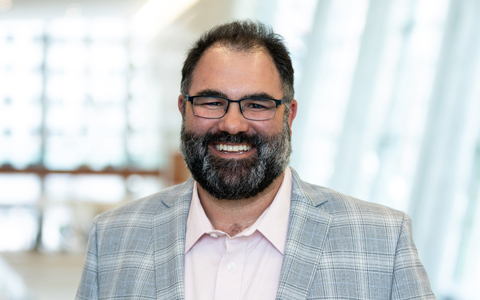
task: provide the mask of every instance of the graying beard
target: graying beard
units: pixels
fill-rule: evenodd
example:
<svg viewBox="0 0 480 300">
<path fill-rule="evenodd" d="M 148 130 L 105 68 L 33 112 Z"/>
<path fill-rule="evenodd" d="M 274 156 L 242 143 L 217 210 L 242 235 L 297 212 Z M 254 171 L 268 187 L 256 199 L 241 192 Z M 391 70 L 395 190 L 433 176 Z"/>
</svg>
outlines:
<svg viewBox="0 0 480 300">
<path fill-rule="evenodd" d="M 235 159 L 229 160 L 213 157 L 209 154 L 203 138 L 195 139 L 185 140 L 185 131 L 184 124 L 182 124 L 182 136 L 181 151 L 186 159 L 187 164 L 194 175 L 192 168 L 196 168 L 201 167 L 201 171 L 203 178 L 196 178 L 202 186 L 213 196 L 220 199 L 239 199 L 254 196 L 265 189 L 275 179 L 282 174 L 283 171 L 288 164 L 291 151 L 290 134 L 290 130 L 287 120 L 287 116 L 285 116 L 283 129 L 282 133 L 266 140 L 270 144 L 257 148 L 258 153 L 256 157 L 239 160 Z M 195 166 L 195 163 L 188 159 L 197 156 L 204 157 L 201 166 Z M 267 175 L 274 178 L 266 178 Z"/>
</svg>

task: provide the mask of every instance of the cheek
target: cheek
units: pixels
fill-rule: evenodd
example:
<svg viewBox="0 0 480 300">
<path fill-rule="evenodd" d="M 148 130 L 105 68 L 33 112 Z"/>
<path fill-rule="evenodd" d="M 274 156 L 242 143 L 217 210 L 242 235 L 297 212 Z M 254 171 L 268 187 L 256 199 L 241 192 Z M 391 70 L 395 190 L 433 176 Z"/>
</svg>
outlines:
<svg viewBox="0 0 480 300">
<path fill-rule="evenodd" d="M 193 115 L 188 115 L 188 112 L 185 118 L 185 129 L 188 131 L 192 131 L 198 133 L 205 133 L 215 128 L 216 128 L 216 124 L 217 122 L 216 120 L 206 119 L 200 118 Z"/>
<path fill-rule="evenodd" d="M 274 118 L 268 121 L 263 124 L 261 124 L 262 126 L 263 131 L 267 131 L 277 133 L 283 131 L 284 123 L 284 113 L 280 111 L 277 111 L 277 113 Z"/>
<path fill-rule="evenodd" d="M 260 122 L 251 126 L 251 130 L 252 132 L 266 136 L 273 134 L 281 133 L 283 130 L 283 120 L 271 122 L 272 120 L 268 121 Z"/>
</svg>

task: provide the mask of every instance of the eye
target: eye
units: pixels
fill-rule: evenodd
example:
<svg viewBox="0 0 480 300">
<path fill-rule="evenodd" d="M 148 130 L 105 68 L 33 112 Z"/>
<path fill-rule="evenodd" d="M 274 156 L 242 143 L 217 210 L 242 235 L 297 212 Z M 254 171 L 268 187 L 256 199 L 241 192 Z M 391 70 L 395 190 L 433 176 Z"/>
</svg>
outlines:
<svg viewBox="0 0 480 300">
<path fill-rule="evenodd" d="M 194 99 L 194 105 L 203 107 L 208 108 L 214 108 L 223 107 L 226 105 L 226 101 L 220 98 L 212 97 L 199 97 Z"/>
<path fill-rule="evenodd" d="M 217 101 L 218 102 L 212 101 L 210 102 L 205 102 L 200 105 L 207 106 L 219 106 L 223 105 L 222 103 Z"/>
<path fill-rule="evenodd" d="M 267 99 L 248 99 L 243 101 L 243 107 L 244 109 L 253 110 L 268 110 L 275 109 L 275 103 L 273 100 Z"/>
<path fill-rule="evenodd" d="M 266 108 L 263 104 L 259 103 L 249 103 L 246 107 L 254 109 L 264 109 Z"/>
</svg>

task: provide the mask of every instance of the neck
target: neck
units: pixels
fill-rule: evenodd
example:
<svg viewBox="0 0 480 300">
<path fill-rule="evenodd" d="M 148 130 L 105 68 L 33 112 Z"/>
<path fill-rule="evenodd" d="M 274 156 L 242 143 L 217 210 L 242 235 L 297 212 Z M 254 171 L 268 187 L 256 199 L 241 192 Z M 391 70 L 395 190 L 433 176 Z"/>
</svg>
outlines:
<svg viewBox="0 0 480 300">
<path fill-rule="evenodd" d="M 234 236 L 251 226 L 271 204 L 279 190 L 284 177 L 284 173 L 276 179 L 263 191 L 254 197 L 243 199 L 233 200 L 217 199 L 212 196 L 200 186 L 197 184 L 199 198 L 206 215 L 216 230 L 220 230 L 226 233 L 230 236 Z"/>
</svg>

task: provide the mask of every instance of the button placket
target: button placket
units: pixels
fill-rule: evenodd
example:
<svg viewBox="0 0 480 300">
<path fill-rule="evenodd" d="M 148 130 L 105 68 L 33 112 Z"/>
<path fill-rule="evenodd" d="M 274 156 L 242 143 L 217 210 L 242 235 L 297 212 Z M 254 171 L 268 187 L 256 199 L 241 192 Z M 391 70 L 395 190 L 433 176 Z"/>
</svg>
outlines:
<svg viewBox="0 0 480 300">
<path fill-rule="evenodd" d="M 243 238 L 226 238 L 225 241 L 226 249 L 220 263 L 217 275 L 215 299 L 240 299 L 243 270 L 247 245 L 247 241 Z"/>
</svg>

